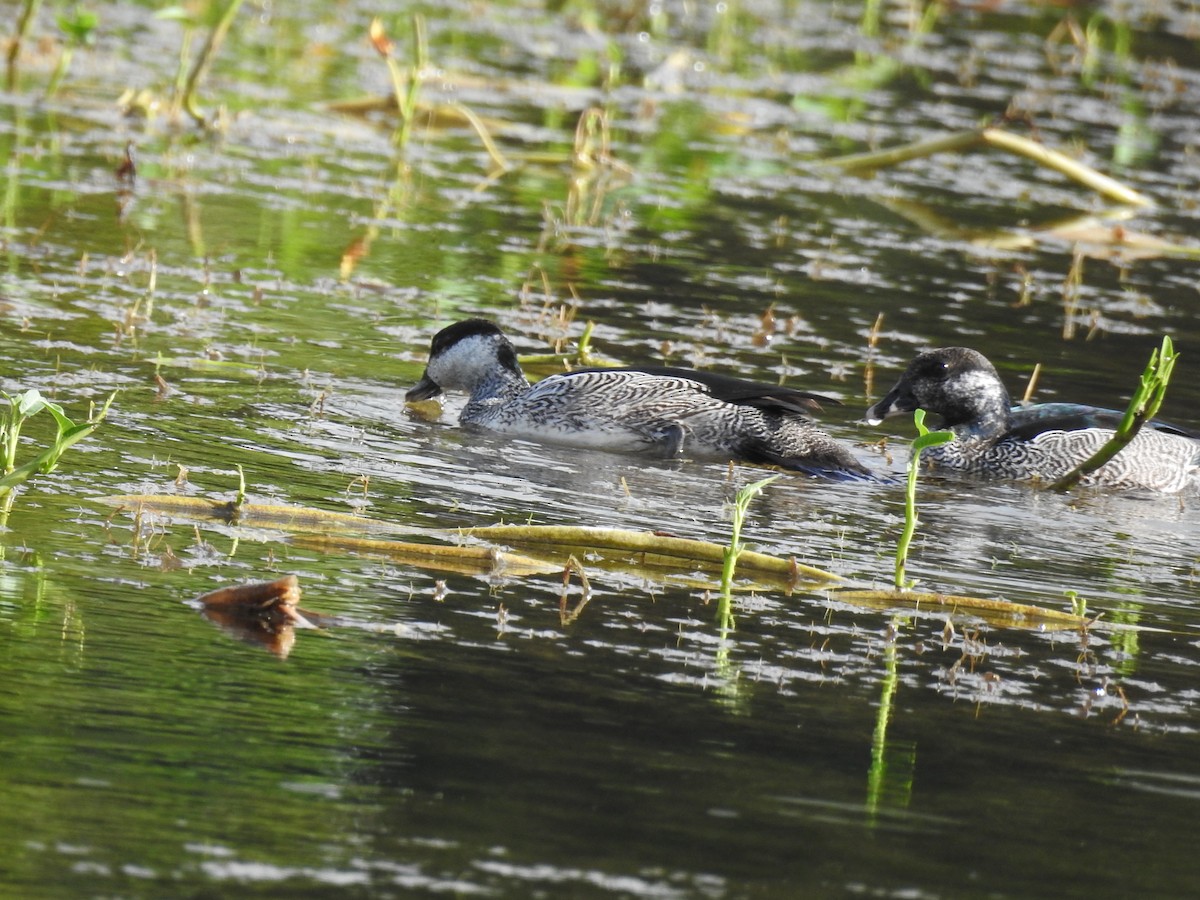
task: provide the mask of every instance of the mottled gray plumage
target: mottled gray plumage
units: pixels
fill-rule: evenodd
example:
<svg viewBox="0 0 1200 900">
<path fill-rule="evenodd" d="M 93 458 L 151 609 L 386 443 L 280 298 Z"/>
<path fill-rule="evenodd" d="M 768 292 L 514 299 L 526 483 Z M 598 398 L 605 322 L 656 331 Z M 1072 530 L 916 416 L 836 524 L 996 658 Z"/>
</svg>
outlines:
<svg viewBox="0 0 1200 900">
<path fill-rule="evenodd" d="M 955 441 L 923 451 L 922 458 L 937 466 L 973 474 L 1020 480 L 1056 481 L 1090 456 L 1110 438 L 1120 414 L 1097 408 L 1058 403 L 1012 408 L 1010 398 L 996 370 L 984 356 L 969 348 L 951 347 L 918 354 L 889 393 L 865 413 L 869 424 L 877 424 L 887 417 L 921 408 L 942 418 L 943 426 L 955 433 Z M 1174 492 L 1195 484 L 1200 464 L 1200 441 L 1168 425 L 1147 425 L 1117 456 L 1084 480 L 1084 484 Z M 1095 427 L 1094 421 L 1111 427 Z"/>
<path fill-rule="evenodd" d="M 773 465 L 832 478 L 869 478 L 870 472 L 849 452 L 796 410 L 813 406 L 814 395 L 722 376 L 688 377 L 687 370 L 664 368 L 589 369 L 553 375 L 531 385 L 520 368 L 513 346 L 491 322 L 470 319 L 445 328 L 432 339 L 429 361 L 422 380 L 407 393 L 410 401 L 427 399 L 447 390 L 465 391 L 470 397 L 460 416 L 460 424 L 495 432 L 573 446 L 621 452 L 642 452 L 664 457 L 687 455 Z"/>
</svg>

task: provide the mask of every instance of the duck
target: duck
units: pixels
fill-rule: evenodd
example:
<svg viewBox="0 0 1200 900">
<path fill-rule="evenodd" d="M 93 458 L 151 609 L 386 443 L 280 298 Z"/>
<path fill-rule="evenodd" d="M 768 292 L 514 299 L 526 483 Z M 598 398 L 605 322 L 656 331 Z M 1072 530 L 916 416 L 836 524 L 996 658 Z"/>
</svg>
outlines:
<svg viewBox="0 0 1200 900">
<path fill-rule="evenodd" d="M 943 427 L 954 434 L 953 441 L 923 450 L 921 458 L 937 468 L 1002 479 L 1053 483 L 1083 462 L 1111 438 L 1123 414 L 1115 410 L 1069 403 L 1052 403 L 1015 406 L 994 365 L 979 351 L 963 347 L 946 347 L 917 354 L 888 394 L 866 410 L 865 423 L 877 427 L 885 418 L 922 409 L 941 418 Z M 1176 426 L 1156 421 L 1145 426 L 1132 441 L 1107 463 L 1081 481 L 1087 485 L 1173 493 L 1197 484 L 1200 464 L 1200 438 Z"/>
<path fill-rule="evenodd" d="M 427 365 L 419 382 L 406 393 L 408 403 L 432 399 L 447 391 L 465 392 L 469 397 L 459 416 L 460 426 L 546 443 L 665 458 L 692 457 L 768 465 L 831 480 L 871 479 L 871 471 L 846 448 L 816 426 L 808 413 L 835 399 L 788 388 L 757 383 L 727 375 L 668 366 L 590 367 L 555 374 L 531 384 L 520 366 L 514 346 L 495 324 L 485 319 L 467 319 L 441 329 L 431 339 Z"/>
</svg>

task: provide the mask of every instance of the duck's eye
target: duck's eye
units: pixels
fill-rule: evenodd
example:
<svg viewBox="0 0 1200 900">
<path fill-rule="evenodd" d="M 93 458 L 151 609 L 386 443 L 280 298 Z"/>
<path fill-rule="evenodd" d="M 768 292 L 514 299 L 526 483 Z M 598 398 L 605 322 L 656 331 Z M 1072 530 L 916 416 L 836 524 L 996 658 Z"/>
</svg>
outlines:
<svg viewBox="0 0 1200 900">
<path fill-rule="evenodd" d="M 933 358 L 923 361 L 919 367 L 918 374 L 923 377 L 937 379 L 944 378 L 950 370 L 950 364 L 945 360 Z"/>
</svg>

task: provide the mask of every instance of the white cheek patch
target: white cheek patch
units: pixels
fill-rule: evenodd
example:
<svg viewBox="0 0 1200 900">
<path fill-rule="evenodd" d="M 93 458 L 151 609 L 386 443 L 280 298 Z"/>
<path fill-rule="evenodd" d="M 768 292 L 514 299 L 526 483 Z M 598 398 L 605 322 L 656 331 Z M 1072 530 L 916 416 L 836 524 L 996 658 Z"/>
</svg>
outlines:
<svg viewBox="0 0 1200 900">
<path fill-rule="evenodd" d="M 952 393 L 979 398 L 995 399 L 1002 394 L 1003 387 L 992 373 L 972 370 L 961 374 L 954 378 Z"/>
<path fill-rule="evenodd" d="M 444 388 L 455 389 L 468 389 L 496 366 L 496 355 L 495 348 L 489 339 L 476 336 L 459 341 L 446 349 L 429 361 L 428 370 L 432 379 Z"/>
</svg>

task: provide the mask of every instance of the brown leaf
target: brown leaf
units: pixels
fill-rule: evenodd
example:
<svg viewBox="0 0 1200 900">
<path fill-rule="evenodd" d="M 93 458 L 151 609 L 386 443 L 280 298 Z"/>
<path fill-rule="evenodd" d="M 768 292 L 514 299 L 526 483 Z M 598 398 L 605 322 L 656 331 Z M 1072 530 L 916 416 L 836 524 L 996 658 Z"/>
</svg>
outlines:
<svg viewBox="0 0 1200 900">
<path fill-rule="evenodd" d="M 372 21 L 369 28 L 369 37 L 372 44 L 378 53 L 385 58 L 391 55 L 394 45 L 387 35 L 382 22 L 380 18 L 376 17 Z"/>
</svg>

